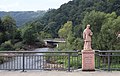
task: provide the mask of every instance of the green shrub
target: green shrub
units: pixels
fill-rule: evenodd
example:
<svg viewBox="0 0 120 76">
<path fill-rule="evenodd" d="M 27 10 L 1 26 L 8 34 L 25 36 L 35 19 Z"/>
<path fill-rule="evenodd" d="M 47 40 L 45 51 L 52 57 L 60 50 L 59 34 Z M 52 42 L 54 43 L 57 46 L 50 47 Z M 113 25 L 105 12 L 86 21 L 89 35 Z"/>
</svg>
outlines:
<svg viewBox="0 0 120 76">
<path fill-rule="evenodd" d="M 47 63 L 61 64 L 63 64 L 65 68 L 68 68 L 68 55 L 64 54 L 59 55 L 61 54 L 59 53 L 50 53 L 46 54 L 46 57 L 45 58 Z M 81 60 L 81 56 L 79 56 L 76 54 L 72 54 L 70 57 L 70 68 L 76 69 L 81 68 L 82 64 Z M 62 55 L 64 56 L 61 56 Z"/>
<path fill-rule="evenodd" d="M 1 44 L 0 50 L 4 50 L 2 51 L 7 50 L 14 50 L 14 48 L 10 40 L 9 41 L 5 41 L 5 42 Z"/>
<path fill-rule="evenodd" d="M 22 49 L 24 45 L 23 44 L 22 42 L 17 42 L 14 46 L 14 47 L 16 51 Z"/>
</svg>

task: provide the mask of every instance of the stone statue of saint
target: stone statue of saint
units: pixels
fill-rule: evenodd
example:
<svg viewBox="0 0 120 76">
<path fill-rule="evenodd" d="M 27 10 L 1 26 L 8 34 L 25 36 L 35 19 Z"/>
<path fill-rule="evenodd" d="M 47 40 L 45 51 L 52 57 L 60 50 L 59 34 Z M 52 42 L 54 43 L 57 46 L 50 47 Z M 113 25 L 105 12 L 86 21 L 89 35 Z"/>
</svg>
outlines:
<svg viewBox="0 0 120 76">
<path fill-rule="evenodd" d="M 91 45 L 91 40 L 92 42 L 91 38 L 92 34 L 93 35 L 92 31 L 90 29 L 90 25 L 88 24 L 86 28 L 83 32 L 84 45 L 83 51 L 84 50 L 92 50 Z"/>
</svg>

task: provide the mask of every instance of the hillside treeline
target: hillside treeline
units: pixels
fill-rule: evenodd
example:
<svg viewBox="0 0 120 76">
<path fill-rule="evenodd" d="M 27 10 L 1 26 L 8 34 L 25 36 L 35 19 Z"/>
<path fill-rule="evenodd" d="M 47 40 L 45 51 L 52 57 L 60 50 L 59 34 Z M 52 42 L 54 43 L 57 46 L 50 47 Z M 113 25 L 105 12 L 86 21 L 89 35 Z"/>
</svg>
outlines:
<svg viewBox="0 0 120 76">
<path fill-rule="evenodd" d="M 64 49 L 69 50 L 67 49 L 76 50 L 81 50 L 83 46 L 83 42 L 82 33 L 85 28 L 86 25 L 89 24 L 91 25 L 91 30 L 93 31 L 92 42 L 92 47 L 93 49 L 106 50 L 119 50 L 120 48 L 120 40 L 117 36 L 120 32 L 120 0 L 80 0 L 73 0 L 60 6 L 60 8 L 56 9 L 49 9 L 42 18 L 39 17 L 32 21 L 27 23 L 22 27 L 20 29 L 21 33 L 22 32 L 21 36 L 23 40 L 22 41 L 26 43 L 33 44 L 37 41 L 41 41 L 42 39 L 49 38 L 63 38 L 67 41 L 66 42 L 65 44 L 60 44 L 59 48 L 60 50 Z"/>
</svg>

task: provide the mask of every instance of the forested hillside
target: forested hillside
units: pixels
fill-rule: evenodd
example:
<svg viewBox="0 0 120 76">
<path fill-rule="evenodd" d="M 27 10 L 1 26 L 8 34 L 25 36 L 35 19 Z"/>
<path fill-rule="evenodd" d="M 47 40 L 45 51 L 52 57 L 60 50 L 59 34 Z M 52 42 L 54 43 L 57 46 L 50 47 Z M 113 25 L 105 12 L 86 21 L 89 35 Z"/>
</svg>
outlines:
<svg viewBox="0 0 120 76">
<path fill-rule="evenodd" d="M 85 27 L 85 25 L 90 24 L 93 32 L 94 33 L 93 40 L 93 45 L 94 49 L 119 49 L 119 46 L 120 44 L 116 38 L 117 34 L 115 33 L 118 33 L 120 29 L 119 24 L 113 25 L 111 21 L 111 24 L 109 24 L 109 19 L 106 18 L 114 19 L 113 20 L 119 19 L 120 11 L 120 0 L 86 0 L 72 0 L 74 1 L 69 1 L 69 2 L 64 4 L 59 7 L 61 8 L 56 9 L 52 9 L 47 12 L 40 20 L 40 18 L 36 20 L 31 23 L 26 24 L 27 26 L 34 27 L 34 24 L 40 24 L 36 27 L 40 27 L 41 28 L 37 31 L 38 33 L 39 31 L 40 35 L 42 30 L 42 34 L 48 34 L 52 36 L 50 37 L 56 38 L 54 37 L 59 37 L 59 32 L 58 34 L 59 29 L 63 28 L 63 26 L 67 21 L 71 21 L 72 23 L 72 28 L 73 36 L 75 37 L 72 42 L 74 42 L 74 39 L 79 38 L 78 41 L 82 41 L 82 35 L 83 30 Z M 104 34 L 102 30 L 106 28 L 102 28 L 105 27 L 108 29 L 107 27 L 110 27 L 113 28 L 113 26 L 118 29 L 114 29 L 115 30 L 113 35 L 109 35 L 112 33 L 110 32 L 112 29 L 109 29 L 109 32 L 107 35 L 108 30 L 107 32 L 106 30 L 106 37 L 101 36 L 101 32 L 103 36 Z M 114 46 L 112 45 L 113 43 L 114 45 Z M 120 20 L 116 20 L 118 21 Z M 82 43 L 84 42 L 80 42 Z M 72 44 L 71 42 L 70 44 Z M 79 49 L 81 49 L 80 47 Z M 110 25 L 112 26 L 109 26 Z M 109 37 L 110 36 L 112 37 Z M 103 39 L 105 40 L 102 40 Z"/>
<path fill-rule="evenodd" d="M 36 36 L 39 36 L 35 34 L 33 35 L 29 35 L 33 33 L 29 32 L 24 32 L 21 30 L 19 29 L 27 22 L 31 22 L 33 20 L 43 17 L 43 15 L 47 12 L 43 11 L 36 11 L 38 12 L 30 11 L 20 11 L 16 12 L 18 11 L 6 12 L 0 11 L 0 51 L 7 50 L 7 51 L 10 50 L 28 50 L 32 49 L 36 47 L 41 47 L 45 44 L 41 41 L 43 40 L 38 39 L 40 38 Z M 33 29 L 32 31 L 34 32 Z M 31 31 L 30 29 L 29 31 Z M 32 36 L 32 40 L 31 38 Z"/>
<path fill-rule="evenodd" d="M 60 8 L 56 9 L 51 9 L 47 11 L 43 17 L 38 17 L 35 19 L 26 23 L 25 24 L 24 26 L 20 28 L 16 28 L 15 20 L 12 18 L 8 16 L 1 19 L 0 28 L 5 28 L 3 29 L 5 30 L 1 29 L 0 35 L 1 43 L 1 49 L 2 49 L 9 46 L 8 45 L 14 49 L 21 47 L 22 49 L 24 44 L 31 45 L 35 45 L 36 47 L 36 44 L 42 46 L 42 40 L 46 38 L 54 38 L 58 37 L 63 38 L 67 41 L 66 42 L 65 44 L 60 44 L 59 48 L 57 49 L 62 50 L 79 50 L 83 49 L 83 42 L 82 33 L 88 23 L 89 24 L 91 25 L 91 30 L 93 31 L 92 42 L 92 47 L 93 49 L 104 50 L 120 50 L 120 38 L 118 37 L 117 37 L 120 32 L 120 0 L 77 0 L 73 0 L 60 6 Z M 9 31 L 12 29 L 13 29 L 11 32 Z"/>
<path fill-rule="evenodd" d="M 57 37 L 58 35 L 58 31 L 61 26 L 66 22 L 68 21 L 72 21 L 74 26 L 78 27 L 77 26 L 77 24 L 80 29 L 79 25 L 83 24 L 82 23 L 82 21 L 86 13 L 91 11 L 94 10 L 103 12 L 108 13 L 116 12 L 117 15 L 120 15 L 120 5 L 119 7 L 120 3 L 120 0 L 98 0 L 100 1 L 96 0 L 72 0 L 74 1 L 69 1 L 68 3 L 61 5 L 59 9 L 52 9 L 48 11 L 42 19 L 38 19 L 36 22 L 40 22 L 41 23 L 46 27 L 44 27 L 44 31 L 46 31 L 50 33 L 53 37 Z M 76 33 L 79 31 L 75 31 Z M 55 30 L 52 29 L 56 28 L 55 29 Z"/>
<path fill-rule="evenodd" d="M 16 20 L 16 24 L 17 26 L 21 26 L 25 23 L 29 21 L 33 20 L 38 17 L 40 18 L 41 17 L 45 14 L 45 11 L 36 11 L 38 12 L 30 11 L 12 11 L 8 12 L 0 11 L 0 17 L 7 16 L 5 15 L 10 15 L 12 17 Z"/>
</svg>

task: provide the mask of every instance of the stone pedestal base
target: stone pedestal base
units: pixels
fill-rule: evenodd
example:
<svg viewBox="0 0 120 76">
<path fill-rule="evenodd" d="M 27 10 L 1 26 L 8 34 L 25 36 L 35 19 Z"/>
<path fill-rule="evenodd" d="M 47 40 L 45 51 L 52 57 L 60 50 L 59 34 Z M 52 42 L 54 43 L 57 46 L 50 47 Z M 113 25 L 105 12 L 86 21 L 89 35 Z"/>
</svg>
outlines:
<svg viewBox="0 0 120 76">
<path fill-rule="evenodd" d="M 94 58 L 95 52 L 93 50 L 85 51 L 87 50 L 82 50 L 82 71 L 95 71 L 95 56 Z"/>
</svg>

